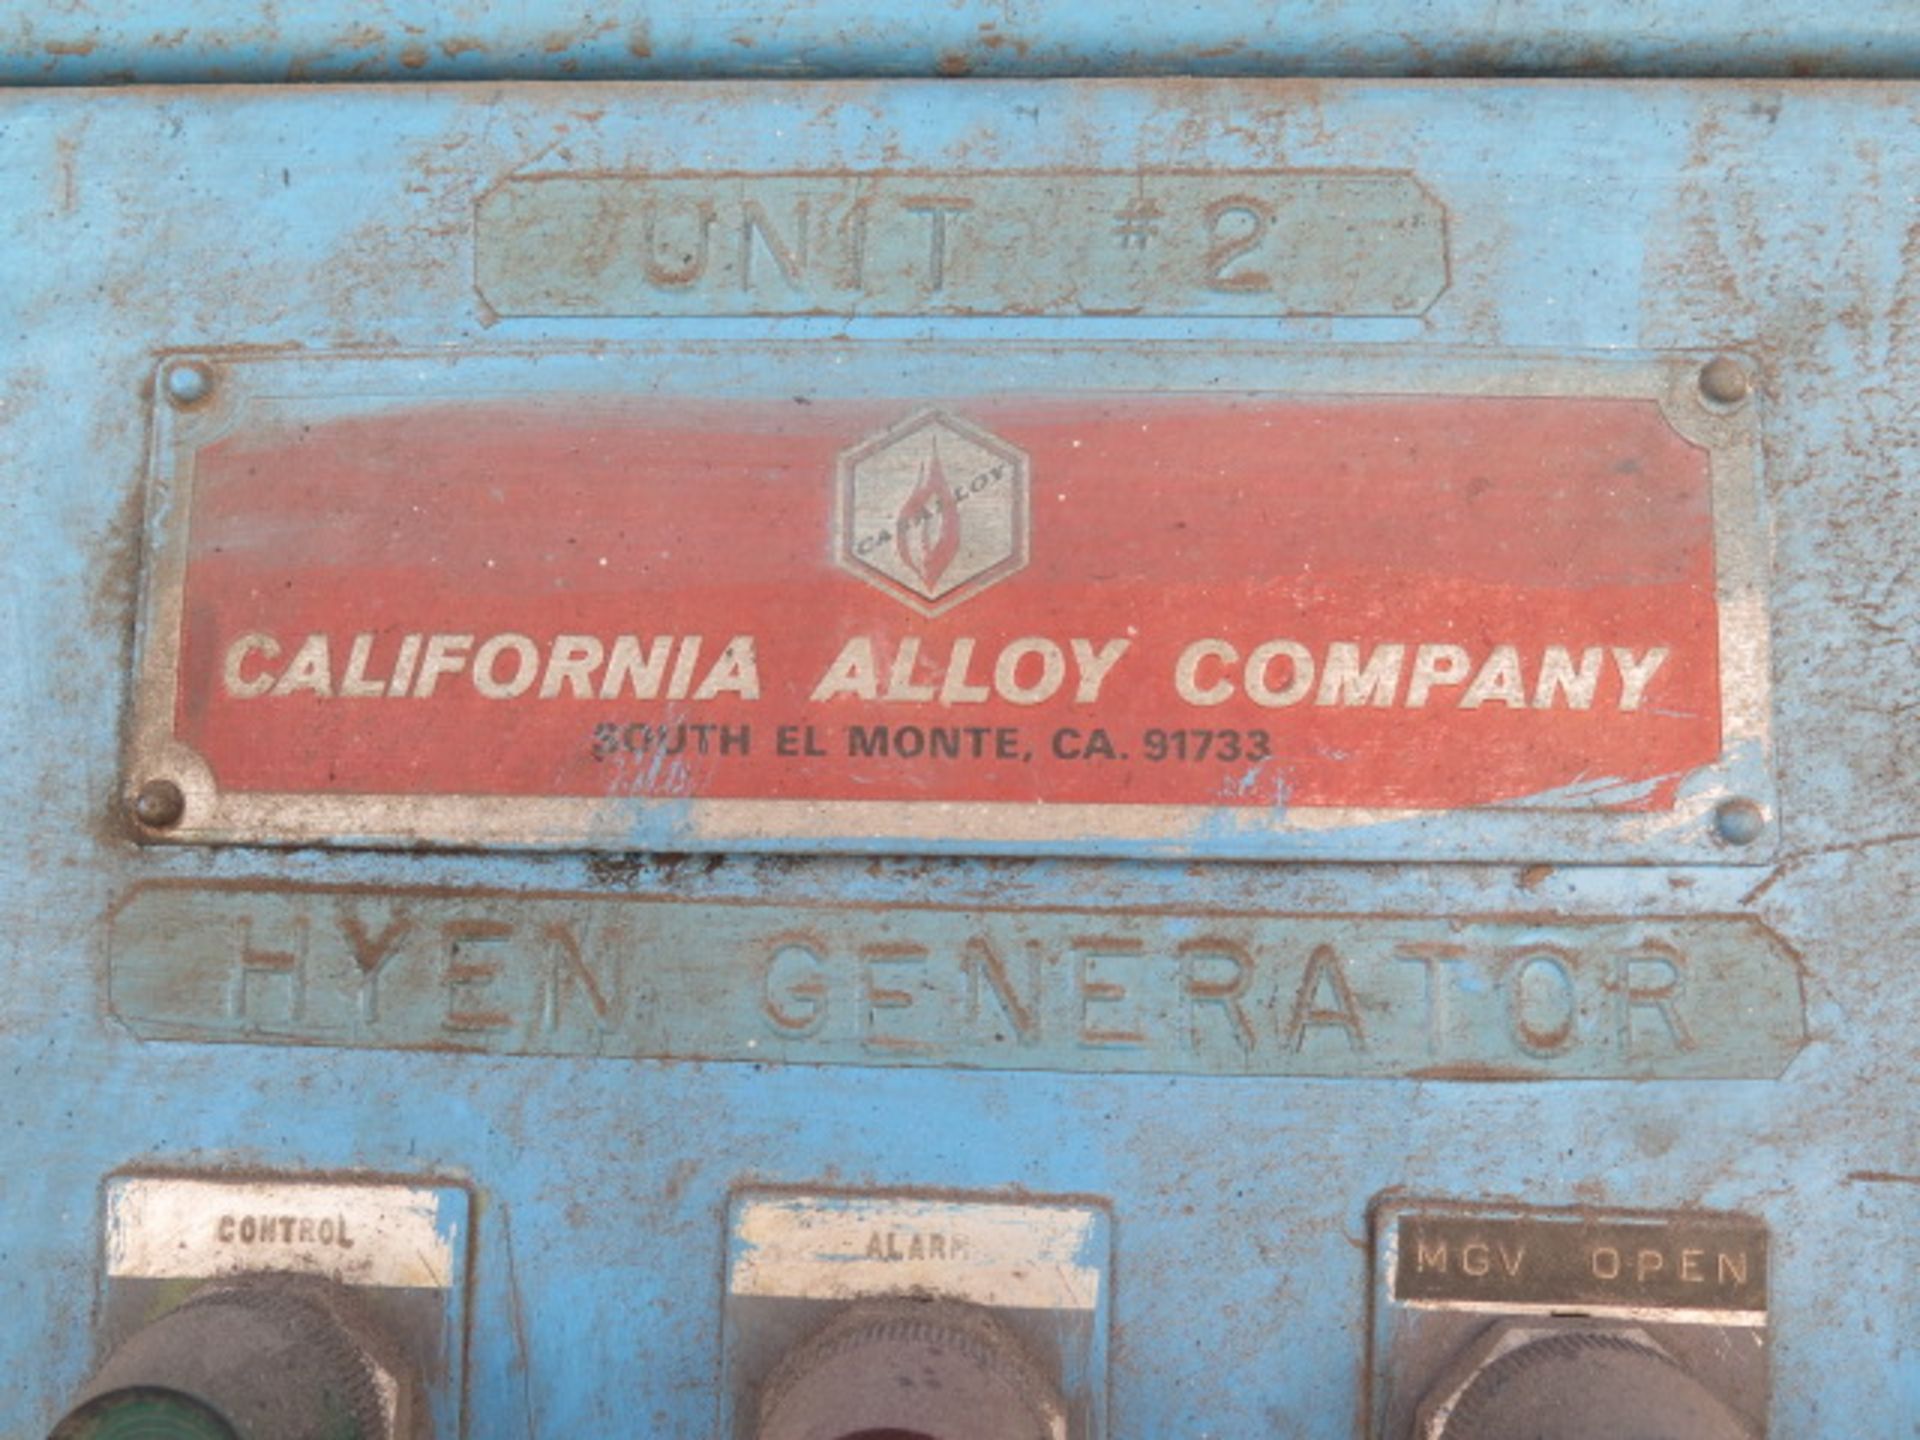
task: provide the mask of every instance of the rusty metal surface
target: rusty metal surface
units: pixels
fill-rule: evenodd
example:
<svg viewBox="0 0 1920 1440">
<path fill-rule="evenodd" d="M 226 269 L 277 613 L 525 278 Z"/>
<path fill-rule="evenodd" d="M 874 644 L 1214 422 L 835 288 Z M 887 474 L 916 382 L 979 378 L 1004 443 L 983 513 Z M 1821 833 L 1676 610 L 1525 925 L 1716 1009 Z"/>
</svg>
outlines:
<svg viewBox="0 0 1920 1440">
<path fill-rule="evenodd" d="M 0 1436 L 37 1437 L 91 1366 L 101 1179 L 129 1166 L 463 1178 L 477 1191 L 469 1378 L 476 1440 L 638 1431 L 665 1440 L 712 1435 L 721 1260 L 729 1193 L 753 1185 L 1098 1196 L 1115 1220 L 1111 1440 L 1279 1433 L 1324 1440 L 1354 1435 L 1365 1380 L 1367 1209 L 1381 1192 L 1550 1204 L 1732 1210 L 1769 1225 L 1775 1440 L 1910 1432 L 1920 1385 L 1910 1326 L 1920 1138 L 1915 1131 L 1920 785 L 1914 574 L 1920 565 L 1920 248 L 1908 199 L 1920 186 L 1920 98 L 1900 86 L 1174 84 L 608 88 L 19 93 L 5 97 L 0 465 L 11 479 L 0 502 L 0 753 L 12 830 L 0 877 L 4 1057 L 13 1088 L 0 1175 L 8 1258 Z M 1746 355 L 1761 404 L 1761 472 L 1773 518 L 1772 625 L 1781 850 L 1764 866 L 1289 865 L 547 855 L 201 852 L 135 844 L 120 788 L 138 568 L 160 519 L 140 509 L 157 359 L 209 347 L 416 349 L 658 340 L 669 323 L 677 340 L 948 340 L 1077 342 L 1328 344 L 1571 358 L 1589 352 Z M 1751 914 L 1789 945 L 1805 997 L 1806 1047 L 1777 1079 L 1551 1083 L 986 1072 L 407 1052 L 144 1040 L 109 1013 L 107 916 L 151 880 L 330 887 L 375 897 L 404 886 L 821 906 L 1501 915 L 1581 921 Z M 1425 317 L 1289 320 L 498 320 L 473 304 L 472 206 L 489 185 L 541 155 L 587 169 L 883 168 L 903 154 L 924 168 L 1354 166 L 1416 173 L 1450 215 L 1452 284 Z"/>
<path fill-rule="evenodd" d="M 7 0 L 0 7 L 0 79 L 15 85 L 393 80 L 566 80 L 713 77 L 1207 75 L 1513 76 L 1518 75 L 1903 76 L 1920 68 L 1920 41 L 1906 0 L 1866 0 L 1837 15 L 1790 0 L 1704 0 L 1684 7 L 1585 0 L 1393 0 L 1359 8 L 1298 0 L 1177 5 L 1049 0 L 961 0 L 876 7 L 853 0 L 730 0 L 698 7 L 670 0 L 629 0 L 622 4 L 391 0 L 374 7 L 286 6 L 267 0 L 166 0 L 122 7 Z"/>
</svg>

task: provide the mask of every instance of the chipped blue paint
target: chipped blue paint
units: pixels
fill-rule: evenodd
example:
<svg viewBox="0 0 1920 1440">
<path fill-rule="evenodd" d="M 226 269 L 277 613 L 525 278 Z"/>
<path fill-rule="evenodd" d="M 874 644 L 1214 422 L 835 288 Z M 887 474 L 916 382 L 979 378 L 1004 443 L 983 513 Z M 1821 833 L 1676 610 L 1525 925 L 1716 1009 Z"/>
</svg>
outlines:
<svg viewBox="0 0 1920 1440">
<path fill-rule="evenodd" d="M 102 1177 L 138 1165 L 342 1170 L 469 1180 L 477 1193 L 469 1382 L 473 1440 L 611 1433 L 708 1440 L 718 1416 L 720 1281 L 729 1195 L 756 1184 L 1099 1196 L 1114 1216 L 1112 1440 L 1193 1440 L 1212 1433 L 1352 1437 L 1365 1378 L 1367 1205 L 1380 1192 L 1641 1207 L 1700 1205 L 1760 1216 L 1772 1230 L 1775 1440 L 1908 1433 L 1920 1408 L 1920 1361 L 1910 1329 L 1920 1138 L 1910 1120 L 1916 1075 L 1920 742 L 1916 736 L 1919 543 L 1919 266 L 1907 197 L 1920 189 L 1920 100 L 1903 87 L 1186 84 L 615 90 L 593 88 L 10 94 L 0 104 L 0 474 L 0 751 L 12 840 L 0 865 L 1 1051 L 14 1088 L 0 1155 L 8 1325 L 0 1332 L 0 1436 L 37 1440 L 92 1362 Z M 1231 368 L 1236 344 L 1364 349 L 1371 362 L 1436 354 L 1749 353 L 1759 366 L 1765 482 L 1772 511 L 1778 855 L 1766 865 L 1242 864 L 1238 863 L 373 853 L 139 848 L 116 820 L 131 631 L 151 381 L 159 352 L 223 346 L 440 351 L 603 342 L 970 342 L 1059 342 L 1054 369 L 1076 375 L 1082 340 L 1154 341 Z M 634 895 L 679 902 L 1271 914 L 1513 914 L 1550 922 L 1755 913 L 1792 948 L 1806 1000 L 1807 1044 L 1779 1079 L 1517 1084 L 666 1062 L 144 1040 L 106 1010 L 107 915 L 151 880 Z M 583 168 L 881 168 L 897 153 L 922 166 L 1349 166 L 1417 172 L 1449 208 L 1454 284 L 1423 319 L 494 321 L 473 304 L 469 221 L 475 196 L 507 173 L 563 149 Z M 1892 34 L 1867 6 L 1856 34 Z"/>
</svg>

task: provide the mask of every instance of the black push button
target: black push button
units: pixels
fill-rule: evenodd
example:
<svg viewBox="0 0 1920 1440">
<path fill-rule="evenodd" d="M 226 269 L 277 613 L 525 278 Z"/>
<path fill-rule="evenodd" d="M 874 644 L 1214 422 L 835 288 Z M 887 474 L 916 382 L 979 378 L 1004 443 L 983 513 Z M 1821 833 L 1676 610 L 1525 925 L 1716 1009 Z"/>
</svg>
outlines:
<svg viewBox="0 0 1920 1440">
<path fill-rule="evenodd" d="M 408 1410 L 408 1378 L 340 1287 L 292 1276 L 260 1276 L 213 1283 L 132 1336 L 111 1355 L 49 1440 L 369 1440 L 397 1440 L 395 1418 Z"/>
<path fill-rule="evenodd" d="M 1059 1395 L 1008 1328 L 987 1313 L 953 1302 L 898 1300 L 855 1306 L 795 1349 L 771 1376 L 761 1394 L 757 1440 L 1056 1440 L 1063 1429 Z"/>
<path fill-rule="evenodd" d="M 1635 1328 L 1539 1328 L 1517 1325 L 1501 1328 L 1492 1344 L 1483 1343 L 1423 1404 L 1416 1433 L 1420 1440 L 1757 1440 L 1755 1432 L 1668 1353 Z"/>
</svg>

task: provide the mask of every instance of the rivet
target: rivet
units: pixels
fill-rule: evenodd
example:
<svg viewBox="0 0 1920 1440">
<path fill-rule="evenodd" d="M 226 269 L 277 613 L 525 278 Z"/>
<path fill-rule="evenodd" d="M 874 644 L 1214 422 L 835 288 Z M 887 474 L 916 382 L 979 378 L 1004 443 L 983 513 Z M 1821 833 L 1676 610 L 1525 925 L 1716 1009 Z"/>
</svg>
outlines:
<svg viewBox="0 0 1920 1440">
<path fill-rule="evenodd" d="M 1701 369 L 1698 381 L 1702 395 L 1712 403 L 1725 406 L 1735 406 L 1746 400 L 1751 392 L 1751 379 L 1745 366 L 1731 357 L 1721 356 L 1712 360 Z"/>
<path fill-rule="evenodd" d="M 1735 798 L 1721 802 L 1715 809 L 1714 818 L 1715 829 L 1721 840 L 1730 845 L 1745 846 L 1759 839 L 1765 828 L 1766 820 L 1761 807 L 1751 799 Z"/>
<path fill-rule="evenodd" d="M 132 809 L 134 816 L 139 823 L 150 829 L 168 829 L 178 824 L 184 816 L 186 808 L 186 798 L 182 789 L 176 782 L 168 779 L 152 779 L 143 784 L 134 799 Z"/>
<path fill-rule="evenodd" d="M 213 377 L 207 366 L 197 362 L 182 362 L 172 366 L 166 371 L 165 382 L 167 394 L 175 404 L 183 407 L 199 403 L 212 393 Z"/>
</svg>

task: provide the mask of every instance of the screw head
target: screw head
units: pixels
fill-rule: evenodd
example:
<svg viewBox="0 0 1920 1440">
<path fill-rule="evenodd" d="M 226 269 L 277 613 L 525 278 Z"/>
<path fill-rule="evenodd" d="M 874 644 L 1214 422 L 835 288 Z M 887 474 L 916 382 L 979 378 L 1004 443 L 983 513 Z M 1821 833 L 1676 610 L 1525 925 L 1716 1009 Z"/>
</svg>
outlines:
<svg viewBox="0 0 1920 1440">
<path fill-rule="evenodd" d="M 184 816 L 186 808 L 186 798 L 182 789 L 176 782 L 166 779 L 152 779 L 142 785 L 134 798 L 131 809 L 135 818 L 141 825 L 150 829 L 166 829 L 178 824 Z"/>
<path fill-rule="evenodd" d="M 182 362 L 169 367 L 165 376 L 165 385 L 168 396 L 176 405 L 184 407 L 199 403 L 212 393 L 213 377 L 207 366 L 198 362 Z"/>
<path fill-rule="evenodd" d="M 1715 808 L 1714 821 L 1716 833 L 1723 842 L 1737 846 L 1746 846 L 1759 839 L 1766 827 L 1766 818 L 1760 806 L 1750 799 L 1742 797 L 1723 801 Z"/>
<path fill-rule="evenodd" d="M 1707 363 L 1700 372 L 1698 382 L 1701 393 L 1709 401 L 1717 405 L 1734 406 L 1746 400 L 1751 393 L 1752 383 L 1748 370 L 1738 361 L 1728 356 L 1720 356 Z"/>
</svg>

